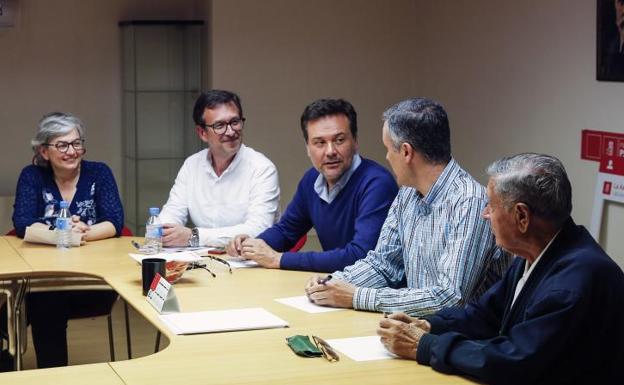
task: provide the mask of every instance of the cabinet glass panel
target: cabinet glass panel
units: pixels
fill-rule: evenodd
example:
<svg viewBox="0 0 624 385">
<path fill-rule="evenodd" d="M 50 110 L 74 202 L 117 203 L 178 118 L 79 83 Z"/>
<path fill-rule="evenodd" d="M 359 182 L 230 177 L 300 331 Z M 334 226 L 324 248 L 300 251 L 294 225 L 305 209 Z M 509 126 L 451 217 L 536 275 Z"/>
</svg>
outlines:
<svg viewBox="0 0 624 385">
<path fill-rule="evenodd" d="M 123 57 L 122 66 L 122 86 L 123 90 L 134 90 L 136 85 L 135 78 L 135 62 L 134 39 L 134 34 L 135 28 L 122 28 L 122 59 Z"/>
<path fill-rule="evenodd" d="M 135 227 L 137 218 L 136 205 L 136 186 L 137 182 L 136 173 L 136 163 L 134 159 L 126 157 L 124 159 L 124 210 L 126 226 L 134 231 L 136 227 Z"/>
<path fill-rule="evenodd" d="M 185 68 L 185 89 L 198 91 L 201 87 L 201 73 L 202 69 L 201 62 L 202 57 L 201 52 L 201 36 L 202 30 L 199 25 L 198 26 L 190 27 L 185 30 L 184 48 Z"/>
<path fill-rule="evenodd" d="M 140 236 L 144 235 L 144 225 L 149 207 L 162 207 L 165 203 L 178 171 L 185 158 L 203 147 L 195 132 L 195 125 L 192 118 L 192 109 L 201 89 L 203 25 L 202 21 L 169 21 L 163 22 L 141 21 L 120 22 L 122 43 L 122 110 L 124 165 L 124 204 L 127 226 Z"/>
<path fill-rule="evenodd" d="M 139 201 L 137 207 L 137 228 L 142 229 L 137 235 L 144 235 L 144 223 L 147 219 L 148 211 L 149 207 L 162 207 L 168 199 L 169 193 L 179 169 L 185 160 L 181 159 L 154 160 L 137 160 L 137 181 Z"/>
<path fill-rule="evenodd" d="M 184 136 L 183 132 L 185 121 L 184 93 L 180 92 L 136 92 L 137 129 L 137 158 L 168 158 L 184 156 Z"/>
<path fill-rule="evenodd" d="M 136 93 L 127 91 L 122 93 L 122 116 L 124 148 L 124 154 L 129 157 L 136 158 L 136 102 L 135 104 Z"/>
<path fill-rule="evenodd" d="M 185 122 L 181 136 L 184 142 L 183 145 L 185 156 L 195 153 L 204 147 L 197 134 L 195 128 L 196 127 L 192 116 L 194 105 L 199 95 L 199 92 L 192 91 L 194 92 L 186 92 L 184 96 L 184 114 Z"/>
<path fill-rule="evenodd" d="M 181 27 L 173 26 L 142 26 L 135 29 L 136 49 L 136 85 L 138 90 L 176 90 L 180 91 L 184 89 L 184 32 Z"/>
</svg>

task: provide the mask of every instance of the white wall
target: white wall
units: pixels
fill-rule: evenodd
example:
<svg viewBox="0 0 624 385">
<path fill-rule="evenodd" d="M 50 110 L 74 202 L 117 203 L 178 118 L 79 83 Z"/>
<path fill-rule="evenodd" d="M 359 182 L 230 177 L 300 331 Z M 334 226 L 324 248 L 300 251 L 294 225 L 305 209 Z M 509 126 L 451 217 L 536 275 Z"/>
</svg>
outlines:
<svg viewBox="0 0 624 385">
<path fill-rule="evenodd" d="M 195 0 L 106 0 L 20 0 L 18 22 L 15 28 L 0 28 L 0 132 L 3 150 L 0 154 L 0 195 L 14 195 L 17 178 L 22 167 L 30 163 L 32 156 L 29 143 L 36 131 L 36 124 L 43 114 L 53 111 L 71 112 L 82 118 L 87 127 L 88 158 L 104 161 L 111 166 L 119 183 L 122 178 L 121 137 L 120 44 L 119 21 L 137 18 L 175 19 L 180 18 L 193 18 L 203 7 L 203 2 Z"/>
<path fill-rule="evenodd" d="M 208 21 L 206 84 L 233 90 L 241 94 L 248 119 L 244 140 L 273 159 L 280 171 L 283 208 L 290 199 L 300 176 L 309 165 L 299 129 L 298 117 L 306 104 L 319 97 L 345 97 L 353 103 L 359 114 L 361 153 L 384 164 L 384 153 L 380 138 L 380 113 L 389 105 L 409 96 L 426 96 L 439 99 L 447 108 L 451 120 L 454 155 L 476 177 L 484 183 L 483 168 L 491 161 L 503 155 L 526 151 L 546 152 L 560 157 L 567 167 L 574 189 L 574 216 L 579 223 L 588 225 L 597 163 L 579 160 L 580 132 L 584 127 L 623 133 L 622 111 L 624 83 L 595 82 L 595 1 L 580 0 L 516 1 L 478 0 L 318 0 L 314 1 L 294 0 L 127 0 L 21 0 L 18 25 L 11 29 L 0 29 L 0 133 L 3 139 L 0 174 L 0 195 L 12 195 L 19 170 L 30 161 L 29 143 L 40 115 L 51 110 L 68 110 L 82 117 L 88 126 L 89 157 L 107 162 L 121 181 L 121 169 L 119 20 L 145 18 L 174 19 L 202 18 Z M 620 234 L 624 219 L 623 205 L 609 205 L 603 243 L 614 258 L 624 261 L 624 242 Z"/>
<path fill-rule="evenodd" d="M 600 82 L 595 80 L 596 2 L 584 0 L 561 0 L 513 2 L 507 1 L 422 1 L 419 10 L 428 16 L 422 20 L 423 48 L 428 54 L 421 63 L 427 76 L 414 76 L 413 89 L 438 97 L 447 105 L 453 124 L 455 154 L 474 174 L 478 173 L 492 160 L 504 155 L 527 151 L 548 153 L 559 157 L 567 168 L 573 187 L 574 208 L 573 215 L 578 223 L 589 225 L 598 163 L 580 160 L 580 131 L 585 128 L 623 132 L 624 83 Z M 608 207 L 609 220 L 602 238 L 610 255 L 624 267 L 624 242 L 620 234 L 624 220 L 624 206 L 613 204 Z"/>
<path fill-rule="evenodd" d="M 383 162 L 384 153 L 379 137 L 379 114 L 387 106 L 407 96 L 424 96 L 436 98 L 446 106 L 451 120 L 454 156 L 476 177 L 485 184 L 484 169 L 488 163 L 501 156 L 527 151 L 545 152 L 559 157 L 567 167 L 574 191 L 574 217 L 578 223 L 589 225 L 594 184 L 598 164 L 579 159 L 581 129 L 586 128 L 624 132 L 621 116 L 624 98 L 624 83 L 603 83 L 595 81 L 595 1 L 561 0 L 515 2 L 490 0 L 416 1 L 301 1 L 267 0 L 261 2 L 214 0 L 213 5 L 213 82 L 215 86 L 238 90 L 244 98 L 250 121 L 247 138 L 274 160 L 280 169 L 285 201 L 293 193 L 297 177 L 308 164 L 302 147 L 293 146 L 299 139 L 297 119 L 305 104 L 319 96 L 344 96 L 353 102 L 359 113 L 362 131 L 360 139 L 363 154 Z M 624 242 L 619 235 L 624 221 L 624 207 L 615 204 L 608 207 L 608 222 L 602 238 L 610 254 L 624 266 Z"/>
<path fill-rule="evenodd" d="M 280 0 L 258 1 L 213 1 L 212 46 L 212 83 L 214 87 L 236 90 L 241 96 L 248 121 L 245 130 L 246 141 L 269 156 L 277 165 L 282 186 L 282 207 L 286 205 L 294 193 L 297 182 L 305 170 L 311 166 L 306 154 L 299 123 L 300 116 L 305 106 L 314 100 L 323 97 L 343 97 L 353 103 L 358 113 L 359 123 L 360 149 L 364 156 L 371 157 L 383 163 L 385 154 L 382 150 L 380 114 L 389 104 L 411 94 L 412 55 L 405 55 L 404 48 L 409 49 L 415 29 L 407 16 L 416 12 L 412 1 L 393 1 L 390 8 L 382 1 L 296 1 Z"/>
</svg>

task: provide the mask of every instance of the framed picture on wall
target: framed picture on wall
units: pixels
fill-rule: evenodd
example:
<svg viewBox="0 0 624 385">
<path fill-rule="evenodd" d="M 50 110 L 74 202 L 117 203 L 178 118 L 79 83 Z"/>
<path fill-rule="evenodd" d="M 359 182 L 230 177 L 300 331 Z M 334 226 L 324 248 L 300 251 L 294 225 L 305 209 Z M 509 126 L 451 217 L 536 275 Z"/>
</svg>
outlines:
<svg viewBox="0 0 624 385">
<path fill-rule="evenodd" d="M 14 27 L 15 23 L 17 8 L 18 0 L 0 0 L 0 28 Z"/>
<path fill-rule="evenodd" d="M 624 81 L 624 0 L 597 0 L 597 80 L 608 81 Z"/>
</svg>

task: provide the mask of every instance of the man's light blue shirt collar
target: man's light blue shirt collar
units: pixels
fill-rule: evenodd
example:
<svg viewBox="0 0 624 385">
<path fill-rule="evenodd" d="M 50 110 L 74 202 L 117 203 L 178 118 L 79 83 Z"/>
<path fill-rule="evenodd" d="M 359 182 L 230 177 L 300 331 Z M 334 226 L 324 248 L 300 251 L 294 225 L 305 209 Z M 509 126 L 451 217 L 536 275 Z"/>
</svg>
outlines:
<svg viewBox="0 0 624 385">
<path fill-rule="evenodd" d="M 443 196 L 450 185 L 449 180 L 453 180 L 461 170 L 459 166 L 455 160 L 452 157 L 451 159 L 429 191 L 424 197 L 422 194 L 418 193 L 419 196 L 418 209 L 421 215 L 428 215 L 431 210 L 430 206 L 440 197 Z"/>
<path fill-rule="evenodd" d="M 331 191 L 329 190 L 325 179 L 320 172 L 314 183 L 314 189 L 318 195 L 321 199 L 329 204 L 334 200 L 339 193 L 347 184 L 350 178 L 362 162 L 361 157 L 356 153 L 353 158 L 351 166 L 339 179 L 336 183 Z"/>
</svg>

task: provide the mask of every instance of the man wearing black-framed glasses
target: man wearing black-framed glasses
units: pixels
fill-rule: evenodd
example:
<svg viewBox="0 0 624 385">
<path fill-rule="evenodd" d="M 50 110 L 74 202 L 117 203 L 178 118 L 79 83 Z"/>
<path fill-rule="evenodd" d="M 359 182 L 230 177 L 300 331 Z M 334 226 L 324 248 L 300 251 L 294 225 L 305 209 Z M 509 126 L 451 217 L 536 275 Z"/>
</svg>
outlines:
<svg viewBox="0 0 624 385">
<path fill-rule="evenodd" d="M 198 96 L 193 112 L 196 133 L 207 148 L 189 157 L 179 171 L 174 185 L 160 215 L 163 226 L 163 246 L 223 246 L 237 234 L 248 231 L 257 234 L 273 224 L 278 213 L 279 188 L 277 172 L 273 163 L 262 154 L 242 144 L 245 120 L 240 99 L 235 93 L 222 90 L 211 90 Z M 188 218 L 198 227 L 192 228 L 185 227 Z"/>
</svg>

